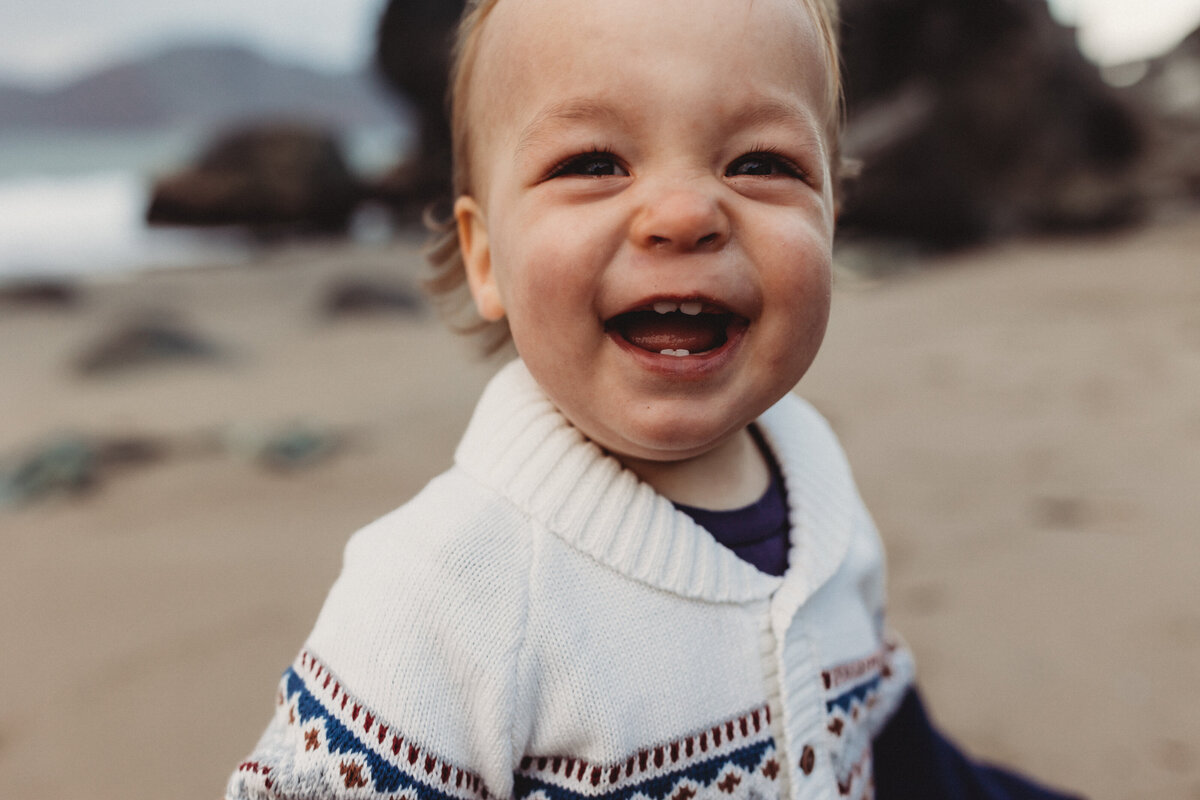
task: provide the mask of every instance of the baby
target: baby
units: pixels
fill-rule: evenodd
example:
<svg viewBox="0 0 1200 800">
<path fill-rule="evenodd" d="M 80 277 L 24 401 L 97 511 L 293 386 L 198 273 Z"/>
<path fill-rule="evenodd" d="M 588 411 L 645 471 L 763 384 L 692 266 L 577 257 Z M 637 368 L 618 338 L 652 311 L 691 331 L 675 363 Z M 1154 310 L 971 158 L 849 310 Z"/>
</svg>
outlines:
<svg viewBox="0 0 1200 800">
<path fill-rule="evenodd" d="M 465 285 L 479 317 L 511 339 L 520 357 L 500 371 L 484 393 L 449 470 L 403 507 L 357 533 L 346 548 L 344 568 L 304 648 L 280 684 L 274 721 L 230 782 L 226 797 L 500 798 L 835 798 L 882 797 L 1050 797 L 1013 776 L 973 766 L 930 728 L 913 691 L 911 654 L 885 625 L 882 547 L 833 434 L 813 410 L 790 393 L 819 351 L 829 311 L 840 97 L 831 0 L 485 0 L 469 5 L 460 34 L 453 91 L 456 247 L 441 247 L 439 288 Z"/>
</svg>

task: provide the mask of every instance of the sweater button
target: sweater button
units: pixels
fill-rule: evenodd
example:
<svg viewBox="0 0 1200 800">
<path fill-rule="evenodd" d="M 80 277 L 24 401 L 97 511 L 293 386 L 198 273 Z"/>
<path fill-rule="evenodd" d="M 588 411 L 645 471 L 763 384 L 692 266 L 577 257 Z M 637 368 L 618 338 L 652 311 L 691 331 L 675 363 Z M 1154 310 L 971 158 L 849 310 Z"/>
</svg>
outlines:
<svg viewBox="0 0 1200 800">
<path fill-rule="evenodd" d="M 801 757 L 799 761 L 799 766 L 803 773 L 807 776 L 811 774 L 815 766 L 815 752 L 811 746 L 806 745 L 803 749 Z"/>
</svg>

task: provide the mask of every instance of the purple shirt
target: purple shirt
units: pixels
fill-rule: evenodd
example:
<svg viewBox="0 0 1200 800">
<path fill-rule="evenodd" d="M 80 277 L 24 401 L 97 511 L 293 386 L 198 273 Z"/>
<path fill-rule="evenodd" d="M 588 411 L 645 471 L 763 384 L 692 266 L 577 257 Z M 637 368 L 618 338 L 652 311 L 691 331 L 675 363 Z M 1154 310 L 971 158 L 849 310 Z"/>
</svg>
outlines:
<svg viewBox="0 0 1200 800">
<path fill-rule="evenodd" d="M 786 495 L 779 468 L 755 427 L 750 428 L 771 469 L 771 481 L 764 495 L 754 503 L 738 509 L 717 511 L 676 504 L 677 508 L 688 515 L 699 525 L 711 533 L 718 542 L 763 572 L 780 577 L 786 570 L 789 541 L 789 525 Z"/>
</svg>

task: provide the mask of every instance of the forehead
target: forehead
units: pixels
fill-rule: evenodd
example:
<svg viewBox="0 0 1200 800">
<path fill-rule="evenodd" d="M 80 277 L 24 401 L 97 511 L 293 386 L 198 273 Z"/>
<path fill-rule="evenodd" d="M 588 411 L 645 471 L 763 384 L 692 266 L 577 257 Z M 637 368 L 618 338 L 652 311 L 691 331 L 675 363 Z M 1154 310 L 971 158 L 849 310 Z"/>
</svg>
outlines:
<svg viewBox="0 0 1200 800">
<path fill-rule="evenodd" d="M 681 102 L 679 113 L 705 113 L 716 105 L 728 105 L 756 93 L 807 107 L 824 122 L 833 111 L 831 83 L 818 26 L 801 0 L 500 0 L 483 27 L 473 72 L 468 113 L 476 138 L 487 138 L 510 122 L 571 97 L 636 108 L 636 103 Z"/>
</svg>

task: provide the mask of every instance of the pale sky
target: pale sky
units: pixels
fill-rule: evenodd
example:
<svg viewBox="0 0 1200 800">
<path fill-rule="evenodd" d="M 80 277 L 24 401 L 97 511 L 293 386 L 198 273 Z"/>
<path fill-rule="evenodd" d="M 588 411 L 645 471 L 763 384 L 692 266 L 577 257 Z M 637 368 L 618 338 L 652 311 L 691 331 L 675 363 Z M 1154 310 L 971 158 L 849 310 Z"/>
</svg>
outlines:
<svg viewBox="0 0 1200 800">
<path fill-rule="evenodd" d="M 373 27 L 386 0 L 135 0 L 0 0 L 0 75 L 45 85 L 63 81 L 118 54 L 145 50 L 182 39 L 236 38 L 283 59 L 346 70 L 363 65 L 369 57 Z M 1079 26 L 1082 50 L 1099 63 L 1119 63 L 1163 52 L 1200 23 L 1200 0 L 1051 0 L 1052 10 L 1061 21 Z"/>
<path fill-rule="evenodd" d="M 0 75 L 19 76 L 42 83 L 61 81 L 122 54 L 155 49 L 169 42 L 220 39 L 239 40 L 285 60 L 341 69 L 361 67 L 370 55 L 374 28 L 386 0 L 0 0 Z"/>
</svg>

